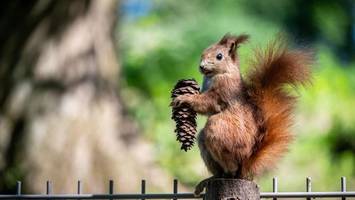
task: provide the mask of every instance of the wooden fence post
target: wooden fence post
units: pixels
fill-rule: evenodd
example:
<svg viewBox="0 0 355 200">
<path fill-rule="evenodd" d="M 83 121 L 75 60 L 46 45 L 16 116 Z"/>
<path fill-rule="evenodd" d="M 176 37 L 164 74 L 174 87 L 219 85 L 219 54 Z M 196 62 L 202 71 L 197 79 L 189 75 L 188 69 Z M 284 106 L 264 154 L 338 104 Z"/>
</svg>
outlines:
<svg viewBox="0 0 355 200">
<path fill-rule="evenodd" d="M 207 183 L 205 196 L 205 200 L 260 200 L 260 194 L 258 186 L 254 182 L 246 180 L 240 179 L 229 179 L 215 178 L 217 179 L 212 179 Z"/>
</svg>

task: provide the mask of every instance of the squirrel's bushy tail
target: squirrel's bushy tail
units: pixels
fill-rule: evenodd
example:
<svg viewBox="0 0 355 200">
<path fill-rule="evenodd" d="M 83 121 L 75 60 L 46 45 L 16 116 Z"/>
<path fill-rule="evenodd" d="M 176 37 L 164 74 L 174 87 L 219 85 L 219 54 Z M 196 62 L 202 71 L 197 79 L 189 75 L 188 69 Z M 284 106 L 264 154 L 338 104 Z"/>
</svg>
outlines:
<svg viewBox="0 0 355 200">
<path fill-rule="evenodd" d="M 264 50 L 257 50 L 255 53 L 256 57 L 251 70 L 247 75 L 246 80 L 248 87 L 248 93 L 252 101 L 257 105 L 261 115 L 261 129 L 258 140 L 254 154 L 246 164 L 247 173 L 253 175 L 257 175 L 267 169 L 271 168 L 286 151 L 292 139 L 292 135 L 289 131 L 292 121 L 292 115 L 296 100 L 296 96 L 290 93 L 285 86 L 294 86 L 303 85 L 311 81 L 311 65 L 313 61 L 313 57 L 310 51 L 302 50 L 289 50 L 284 40 L 275 40 Z"/>
</svg>

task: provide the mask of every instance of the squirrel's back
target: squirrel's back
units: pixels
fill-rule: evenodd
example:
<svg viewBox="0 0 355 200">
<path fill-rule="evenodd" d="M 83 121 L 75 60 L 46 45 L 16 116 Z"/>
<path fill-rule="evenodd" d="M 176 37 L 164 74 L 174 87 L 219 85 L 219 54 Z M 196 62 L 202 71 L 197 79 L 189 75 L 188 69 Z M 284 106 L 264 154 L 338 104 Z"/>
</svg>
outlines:
<svg viewBox="0 0 355 200">
<path fill-rule="evenodd" d="M 290 127 L 293 121 L 292 116 L 297 97 L 289 92 L 285 86 L 291 86 L 293 87 L 309 83 L 311 78 L 311 66 L 313 59 L 311 52 L 304 50 L 289 50 L 285 41 L 281 39 L 270 43 L 266 50 L 259 50 L 255 52 L 255 59 L 252 67 L 246 77 L 247 94 L 250 100 L 257 110 L 259 119 L 257 119 L 259 127 L 259 133 L 253 154 L 245 164 L 244 169 L 246 174 L 257 175 L 267 169 L 272 168 L 281 156 L 286 152 L 289 145 L 293 138 L 290 132 Z"/>
</svg>

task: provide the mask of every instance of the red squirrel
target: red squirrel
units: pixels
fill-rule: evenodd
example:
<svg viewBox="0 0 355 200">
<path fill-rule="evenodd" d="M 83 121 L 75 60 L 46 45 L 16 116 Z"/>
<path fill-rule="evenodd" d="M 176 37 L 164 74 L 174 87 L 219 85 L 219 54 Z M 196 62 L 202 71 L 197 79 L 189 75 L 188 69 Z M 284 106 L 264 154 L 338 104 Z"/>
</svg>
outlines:
<svg viewBox="0 0 355 200">
<path fill-rule="evenodd" d="M 187 104 L 198 113 L 208 116 L 207 122 L 198 136 L 198 143 L 201 155 L 208 170 L 216 177 L 248 179 L 252 180 L 254 176 L 259 175 L 266 170 L 274 167 L 279 158 L 286 152 L 293 137 L 289 130 L 293 122 L 292 117 L 293 111 L 296 101 L 296 96 L 290 93 L 284 86 L 297 86 L 307 84 L 311 79 L 311 67 L 313 60 L 312 53 L 306 50 L 289 49 L 285 41 L 279 38 L 273 42 L 264 50 L 256 50 L 254 54 L 255 58 L 249 71 L 242 77 L 240 72 L 239 59 L 236 51 L 240 45 L 248 40 L 249 36 L 244 34 L 237 36 L 226 34 L 220 41 L 204 50 L 201 59 L 199 70 L 204 76 L 204 85 L 200 94 L 188 95 L 183 95 L 176 98 L 172 104 L 176 105 Z M 200 193 L 203 188 L 196 188 L 195 194 Z"/>
</svg>

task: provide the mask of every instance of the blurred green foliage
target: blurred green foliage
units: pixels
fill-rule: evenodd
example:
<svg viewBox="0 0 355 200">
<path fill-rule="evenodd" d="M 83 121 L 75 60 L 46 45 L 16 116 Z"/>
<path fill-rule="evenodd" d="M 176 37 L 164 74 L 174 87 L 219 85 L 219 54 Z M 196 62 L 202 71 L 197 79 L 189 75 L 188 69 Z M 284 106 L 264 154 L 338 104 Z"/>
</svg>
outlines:
<svg viewBox="0 0 355 200">
<path fill-rule="evenodd" d="M 249 58 L 253 57 L 253 49 L 262 47 L 279 32 L 290 31 L 295 24 L 284 24 L 297 16 L 299 1 L 271 1 L 267 3 L 263 1 L 204 1 L 200 0 L 190 1 L 157 0 L 152 2 L 154 7 L 147 15 L 134 20 L 122 20 L 119 29 L 121 54 L 123 69 L 123 79 L 121 83 L 123 91 L 123 97 L 128 105 L 131 113 L 139 122 L 146 138 L 154 143 L 157 162 L 173 175 L 186 184 L 191 186 L 195 184 L 201 179 L 209 176 L 199 156 L 197 145 L 190 151 L 186 153 L 179 150 L 179 143 L 175 141 L 174 124 L 170 117 L 170 91 L 178 79 L 195 77 L 201 85 L 202 78 L 198 71 L 198 66 L 200 55 L 204 48 L 216 41 L 227 32 L 234 33 L 247 33 L 251 35 L 251 41 L 239 49 L 243 71 L 247 70 Z M 297 138 L 295 142 L 290 149 L 290 153 L 281 162 L 279 167 L 258 180 L 263 191 L 271 190 L 271 176 L 279 176 L 281 190 L 303 190 L 306 175 L 313 177 L 313 190 L 339 189 L 338 179 L 342 176 L 348 176 L 348 187 L 355 188 L 355 65 L 353 61 L 345 65 L 341 64 L 330 45 L 320 42 L 316 38 L 312 46 L 316 50 L 317 62 L 314 68 L 314 83 L 307 88 L 299 88 L 300 101 L 296 114 L 296 124 L 294 128 Z M 333 10 L 334 4 L 324 0 L 324 4 L 312 4 L 306 15 L 310 17 L 314 27 L 321 26 L 312 37 L 322 38 L 324 35 L 338 42 L 343 40 L 344 30 L 344 19 L 348 20 L 339 5 L 330 16 L 328 10 Z M 204 117 L 199 117 L 199 129 L 203 126 Z M 293 39 L 297 41 L 304 41 L 296 35 Z M 341 24 L 333 21 L 343 21 Z"/>
</svg>

